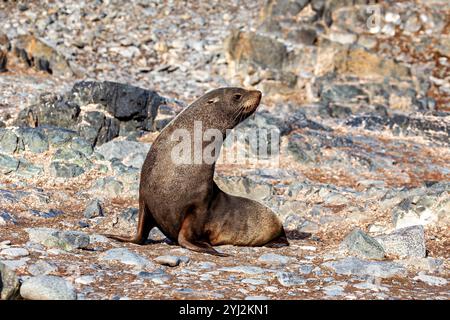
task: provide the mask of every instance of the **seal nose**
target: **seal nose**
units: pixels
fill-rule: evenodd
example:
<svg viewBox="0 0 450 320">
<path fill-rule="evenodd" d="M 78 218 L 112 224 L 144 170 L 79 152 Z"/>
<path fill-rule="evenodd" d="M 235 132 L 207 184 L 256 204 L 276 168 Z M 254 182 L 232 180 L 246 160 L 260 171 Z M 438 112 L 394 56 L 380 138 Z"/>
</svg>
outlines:
<svg viewBox="0 0 450 320">
<path fill-rule="evenodd" d="M 262 92 L 258 90 L 255 90 L 251 91 L 251 92 L 253 96 L 254 96 L 258 103 L 258 105 L 260 101 L 262 96 Z"/>
</svg>

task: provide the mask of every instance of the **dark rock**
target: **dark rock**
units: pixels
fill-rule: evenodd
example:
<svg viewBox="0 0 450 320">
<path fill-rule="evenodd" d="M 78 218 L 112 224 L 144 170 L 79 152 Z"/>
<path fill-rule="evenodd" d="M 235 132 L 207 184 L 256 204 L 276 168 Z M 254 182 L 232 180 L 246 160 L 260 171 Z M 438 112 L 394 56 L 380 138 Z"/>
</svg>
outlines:
<svg viewBox="0 0 450 320">
<path fill-rule="evenodd" d="M 82 105 L 93 103 L 101 104 L 105 106 L 107 111 L 111 113 L 115 117 L 120 120 L 140 120 L 149 119 L 151 122 L 156 116 L 159 105 L 164 102 L 164 98 L 160 97 L 156 92 L 125 84 L 106 81 L 102 82 L 82 81 L 75 84 L 71 93 L 79 104 Z"/>
<path fill-rule="evenodd" d="M 299 29 L 291 31 L 287 36 L 289 40 L 295 42 L 293 43 L 297 43 L 307 45 L 313 45 L 316 43 L 317 39 L 317 33 L 315 29 L 311 28 L 301 28 L 303 29 Z"/>
<path fill-rule="evenodd" d="M 16 124 L 23 126 L 28 126 L 32 127 L 41 126 L 48 126 L 61 127 L 67 129 L 75 129 L 76 127 L 77 120 L 81 110 L 78 104 L 65 100 L 61 97 L 51 93 L 45 93 L 40 96 L 36 104 L 32 105 L 28 108 L 23 109 L 19 114 Z"/>
<path fill-rule="evenodd" d="M 33 128 L 19 128 L 18 133 L 23 144 L 24 149 L 31 152 L 36 153 L 41 153 L 47 151 L 49 147 L 48 137 L 39 129 Z"/>
<path fill-rule="evenodd" d="M 7 53 L 4 51 L 0 49 L 0 73 L 8 71 L 7 70 L 7 61 L 8 61 L 7 57 Z"/>
</svg>

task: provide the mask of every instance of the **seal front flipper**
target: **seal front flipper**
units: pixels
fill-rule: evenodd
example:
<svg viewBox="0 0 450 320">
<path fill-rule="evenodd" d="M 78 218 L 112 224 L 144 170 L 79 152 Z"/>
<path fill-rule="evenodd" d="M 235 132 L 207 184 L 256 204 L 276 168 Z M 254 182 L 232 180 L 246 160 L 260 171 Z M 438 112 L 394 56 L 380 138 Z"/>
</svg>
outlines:
<svg viewBox="0 0 450 320">
<path fill-rule="evenodd" d="M 152 228 L 156 226 L 153 218 L 151 214 L 147 209 L 144 202 L 140 201 L 139 210 L 138 223 L 137 232 L 134 237 L 128 237 L 109 234 L 104 234 L 106 237 L 123 242 L 129 242 L 137 244 L 145 244 L 145 243 Z"/>
<path fill-rule="evenodd" d="M 216 250 L 207 242 L 201 241 L 196 240 L 194 235 L 193 228 L 192 223 L 193 225 L 193 215 L 189 214 L 184 219 L 180 230 L 178 236 L 178 244 L 183 247 L 190 250 L 198 252 L 205 253 L 218 256 L 225 257 L 230 256 L 227 254 L 221 253 Z"/>
</svg>

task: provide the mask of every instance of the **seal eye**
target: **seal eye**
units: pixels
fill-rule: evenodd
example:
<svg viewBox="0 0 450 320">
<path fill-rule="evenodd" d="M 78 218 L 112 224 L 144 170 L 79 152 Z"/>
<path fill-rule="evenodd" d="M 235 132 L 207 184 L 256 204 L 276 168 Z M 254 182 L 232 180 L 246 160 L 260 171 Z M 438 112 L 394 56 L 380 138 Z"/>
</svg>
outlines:
<svg viewBox="0 0 450 320">
<path fill-rule="evenodd" d="M 241 99 L 242 95 L 240 94 L 235 94 L 233 97 L 233 98 L 235 101 L 239 101 Z"/>
</svg>

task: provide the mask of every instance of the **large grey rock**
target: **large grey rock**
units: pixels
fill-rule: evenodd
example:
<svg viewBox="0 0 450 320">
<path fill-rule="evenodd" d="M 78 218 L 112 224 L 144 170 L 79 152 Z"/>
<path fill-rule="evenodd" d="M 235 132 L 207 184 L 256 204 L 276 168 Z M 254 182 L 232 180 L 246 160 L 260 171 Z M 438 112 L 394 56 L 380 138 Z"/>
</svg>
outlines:
<svg viewBox="0 0 450 320">
<path fill-rule="evenodd" d="M 383 247 L 373 238 L 369 236 L 360 229 L 356 229 L 349 233 L 345 238 L 341 244 L 341 247 L 345 249 L 350 252 L 350 253 L 362 258 L 375 259 L 384 259 L 385 253 Z"/>
<path fill-rule="evenodd" d="M 29 236 L 30 241 L 39 243 L 49 248 L 58 248 L 63 250 L 70 251 L 77 249 L 82 249 L 87 247 L 90 243 L 90 238 L 88 234 L 82 232 L 76 231 L 63 231 L 55 229 L 47 228 L 28 228 L 24 230 L 26 230 Z"/>
<path fill-rule="evenodd" d="M 339 260 L 335 261 L 331 261 L 323 263 L 322 266 L 326 267 L 331 269 L 338 274 L 347 275 L 370 276 L 378 277 L 383 278 L 389 278 L 395 276 L 402 276 L 406 275 L 406 269 L 400 265 L 396 263 L 385 261 L 368 261 L 364 260 L 354 257 L 349 257 Z"/>
<path fill-rule="evenodd" d="M 18 296 L 20 285 L 19 281 L 14 271 L 0 261 L 0 300 L 8 300 L 17 298 Z"/>
<path fill-rule="evenodd" d="M 381 245 L 386 253 L 390 255 L 394 255 L 400 258 L 412 257 L 416 257 L 420 258 L 426 256 L 426 250 L 424 229 L 423 226 L 418 225 L 405 228 L 399 229 L 390 234 L 386 235 L 379 236 L 375 238 Z"/>
<path fill-rule="evenodd" d="M 125 248 L 115 248 L 106 251 L 100 255 L 99 260 L 104 261 L 115 261 L 120 262 L 124 264 L 130 265 L 142 268 L 152 266 L 152 263 L 148 259 Z"/>
<path fill-rule="evenodd" d="M 77 295 L 73 286 L 69 282 L 62 278 L 57 276 L 41 275 L 43 276 L 32 277 L 24 281 L 22 285 L 20 290 L 20 294 L 24 299 L 33 300 L 77 300 Z"/>
</svg>

